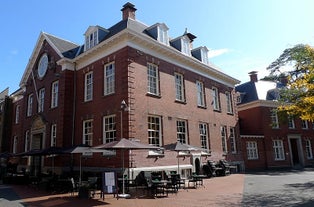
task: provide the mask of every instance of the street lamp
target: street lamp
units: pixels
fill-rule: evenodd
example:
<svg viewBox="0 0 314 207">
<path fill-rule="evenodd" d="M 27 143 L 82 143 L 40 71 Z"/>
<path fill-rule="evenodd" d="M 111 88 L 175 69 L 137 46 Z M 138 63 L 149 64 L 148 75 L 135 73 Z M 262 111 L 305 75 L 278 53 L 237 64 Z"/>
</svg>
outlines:
<svg viewBox="0 0 314 207">
<path fill-rule="evenodd" d="M 122 185 L 123 183 L 122 190 L 122 194 L 119 194 L 118 197 L 125 198 L 129 198 L 131 197 L 130 194 L 126 194 L 125 191 L 125 186 L 124 169 L 124 151 L 126 150 L 122 149 Z M 121 129 L 121 140 L 123 137 L 123 111 L 128 111 L 129 109 L 128 110 L 128 106 L 125 101 L 126 100 L 122 100 L 121 105 L 120 115 Z"/>
</svg>

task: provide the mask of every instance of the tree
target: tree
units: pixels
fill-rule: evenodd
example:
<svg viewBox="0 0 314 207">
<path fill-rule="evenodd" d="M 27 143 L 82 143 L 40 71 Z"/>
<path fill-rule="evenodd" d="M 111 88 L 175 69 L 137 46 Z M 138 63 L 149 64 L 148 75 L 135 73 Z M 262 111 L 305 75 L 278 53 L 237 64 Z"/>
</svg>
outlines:
<svg viewBox="0 0 314 207">
<path fill-rule="evenodd" d="M 283 112 L 291 116 L 295 116 L 299 117 L 304 120 L 314 121 L 314 48 L 308 45 L 299 44 L 291 48 L 286 49 L 280 56 L 280 57 L 268 66 L 267 69 L 270 70 L 270 75 L 266 78 L 280 81 L 279 80 L 286 77 L 287 85 L 280 90 L 280 105 L 278 108 L 278 112 Z"/>
</svg>

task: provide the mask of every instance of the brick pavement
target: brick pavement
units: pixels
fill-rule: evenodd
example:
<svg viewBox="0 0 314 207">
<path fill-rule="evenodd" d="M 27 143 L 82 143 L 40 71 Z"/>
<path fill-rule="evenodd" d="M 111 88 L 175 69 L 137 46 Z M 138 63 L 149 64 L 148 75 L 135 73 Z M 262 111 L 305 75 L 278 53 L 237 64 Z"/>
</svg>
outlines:
<svg viewBox="0 0 314 207">
<path fill-rule="evenodd" d="M 192 207 L 215 206 L 223 207 L 226 206 L 231 206 L 236 207 L 241 205 L 243 195 L 244 179 L 244 174 L 233 174 L 229 176 L 219 177 L 204 180 L 204 185 L 196 189 L 180 189 L 177 194 L 170 193 L 168 197 L 153 198 L 141 197 L 126 199 L 120 199 L 118 200 L 111 195 L 106 195 L 104 201 L 98 197 L 91 199 L 81 199 L 77 197 L 73 197 L 69 193 L 63 194 L 50 195 L 45 192 L 26 186 L 20 186 L 16 185 L 12 186 L 13 190 L 20 198 L 19 202 L 25 206 L 30 207 L 99 207 L 103 206 L 122 207 L 139 207 L 143 206 L 158 207 Z M 17 201 L 11 200 L 12 203 Z M 0 207 L 3 203 L 0 202 Z"/>
</svg>

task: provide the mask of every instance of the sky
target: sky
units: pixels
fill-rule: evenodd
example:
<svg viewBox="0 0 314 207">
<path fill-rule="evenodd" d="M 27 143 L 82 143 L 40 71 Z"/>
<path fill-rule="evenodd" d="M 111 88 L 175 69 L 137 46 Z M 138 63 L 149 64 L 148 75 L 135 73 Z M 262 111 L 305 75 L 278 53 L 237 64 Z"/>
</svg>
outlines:
<svg viewBox="0 0 314 207">
<path fill-rule="evenodd" d="M 168 26 L 170 38 L 175 38 L 182 35 L 186 29 L 197 37 L 193 43 L 194 48 L 205 45 L 210 51 L 210 62 L 219 67 L 221 71 L 237 79 L 243 83 L 249 81 L 248 73 L 252 71 L 258 71 L 258 77 L 261 78 L 268 74 L 266 67 L 276 60 L 285 49 L 300 44 L 309 44 L 314 46 L 314 0 L 180 0 L 161 0 L 157 1 L 141 0 L 129 0 L 137 8 L 136 19 L 149 26 L 158 23 L 164 23 Z M 89 26 L 96 25 L 108 28 L 122 19 L 121 8 L 128 0 L 92 0 L 88 1 L 78 0 L 55 0 L 51 1 L 45 0 L 0 0 L 0 7 L 0 40 L 3 41 L 0 48 L 0 92 L 9 87 L 10 94 L 17 90 L 23 74 L 41 31 L 51 34 L 78 44 L 84 44 L 84 34 Z"/>
</svg>

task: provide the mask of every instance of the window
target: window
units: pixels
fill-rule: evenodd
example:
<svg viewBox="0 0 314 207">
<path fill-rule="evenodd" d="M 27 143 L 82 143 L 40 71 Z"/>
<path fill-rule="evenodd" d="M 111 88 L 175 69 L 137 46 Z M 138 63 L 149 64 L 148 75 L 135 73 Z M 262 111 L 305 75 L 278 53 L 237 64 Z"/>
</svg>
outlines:
<svg viewBox="0 0 314 207">
<path fill-rule="evenodd" d="M 190 41 L 188 37 L 183 37 L 181 40 L 181 46 L 182 44 L 181 52 L 189 56 L 191 55 L 190 46 Z"/>
<path fill-rule="evenodd" d="M 103 119 L 103 143 L 108 143 L 116 140 L 116 119 L 115 115 L 112 115 L 108 116 L 104 116 Z"/>
<path fill-rule="evenodd" d="M 85 74 L 85 82 L 84 97 L 84 101 L 91 101 L 93 98 L 93 72 L 90 72 Z"/>
<path fill-rule="evenodd" d="M 205 123 L 199 123 L 200 138 L 201 146 L 202 148 L 207 149 L 208 149 L 209 145 L 208 144 L 208 125 Z"/>
<path fill-rule="evenodd" d="M 233 114 L 233 108 L 231 94 L 230 92 L 226 92 L 225 95 L 226 93 L 227 108 L 227 113 L 232 114 Z"/>
<path fill-rule="evenodd" d="M 274 155 L 274 159 L 277 160 L 285 160 L 285 156 L 284 152 L 283 141 L 281 140 L 273 140 L 273 145 Z"/>
<path fill-rule="evenodd" d="M 219 96 L 218 89 L 214 87 L 212 89 L 212 96 L 213 100 L 212 103 L 214 110 L 220 110 Z"/>
<path fill-rule="evenodd" d="M 57 139 L 56 141 L 57 135 L 57 125 L 56 124 L 52 124 L 51 127 L 51 145 L 49 145 L 53 147 L 57 145 L 56 144 Z"/>
<path fill-rule="evenodd" d="M 209 64 L 208 54 L 208 50 L 205 46 L 204 48 L 202 48 L 201 52 L 202 62 L 207 65 Z"/>
<path fill-rule="evenodd" d="M 305 141 L 306 145 L 306 153 L 307 159 L 313 159 L 313 155 L 312 151 L 311 140 L 310 139 L 306 139 Z"/>
<path fill-rule="evenodd" d="M 93 134 L 93 120 L 87 120 L 83 121 L 83 144 L 85 144 L 91 146 L 92 146 Z"/>
<path fill-rule="evenodd" d="M 25 137 L 24 150 L 26 152 L 30 150 L 30 132 L 28 129 L 25 133 Z"/>
<path fill-rule="evenodd" d="M 28 96 L 27 111 L 27 116 L 31 116 L 33 112 L 33 94 L 31 94 Z"/>
<path fill-rule="evenodd" d="M 110 63 L 104 66 L 104 95 L 106 95 L 113 94 L 115 91 L 115 65 L 114 63 Z"/>
<path fill-rule="evenodd" d="M 169 45 L 168 30 L 167 32 L 168 28 L 164 25 L 160 25 L 158 28 L 158 41 L 166 45 Z"/>
<path fill-rule="evenodd" d="M 226 128 L 228 127 L 224 126 L 221 126 L 221 134 L 222 148 L 223 153 L 225 153 L 226 155 L 227 151 L 227 141 L 226 137 L 227 139 Z"/>
<path fill-rule="evenodd" d="M 14 136 L 13 143 L 13 147 L 12 151 L 13 153 L 17 153 L 17 150 L 18 138 L 17 136 Z"/>
<path fill-rule="evenodd" d="M 295 128 L 295 124 L 294 119 L 292 116 L 288 116 L 288 125 L 289 129 L 294 129 Z"/>
<path fill-rule="evenodd" d="M 98 32 L 97 30 L 95 31 L 90 34 L 86 36 L 85 41 L 85 51 L 93 47 L 98 44 Z"/>
<path fill-rule="evenodd" d="M 59 88 L 58 83 L 60 82 L 56 81 L 55 82 L 54 81 L 52 85 L 51 98 L 51 108 L 54 108 L 58 106 L 58 86 Z"/>
<path fill-rule="evenodd" d="M 231 151 L 232 153 L 236 153 L 237 151 L 236 142 L 236 138 L 235 129 L 234 127 L 230 127 L 230 134 L 229 138 L 230 136 L 230 141 Z"/>
<path fill-rule="evenodd" d="M 38 103 L 38 112 L 43 112 L 44 110 L 44 102 L 45 92 L 45 88 L 43 88 L 39 90 L 39 93 L 38 100 L 39 98 Z"/>
<path fill-rule="evenodd" d="M 161 126 L 161 117 L 159 116 L 148 116 L 148 140 L 150 145 L 156 146 L 160 147 L 162 143 L 161 142 L 162 135 Z"/>
<path fill-rule="evenodd" d="M 196 81 L 197 91 L 197 102 L 198 106 L 203 107 L 205 107 L 205 99 L 204 84 L 202 82 L 198 81 Z"/>
<path fill-rule="evenodd" d="M 184 120 L 177 120 L 177 141 L 184 144 L 187 144 L 187 122 Z"/>
<path fill-rule="evenodd" d="M 302 122 L 302 129 L 308 129 L 308 121 L 306 120 L 301 120 Z"/>
<path fill-rule="evenodd" d="M 17 105 L 15 111 L 15 124 L 18 124 L 19 123 L 20 115 L 20 107 L 21 106 Z"/>
<path fill-rule="evenodd" d="M 271 113 L 271 118 L 272 128 L 279 128 L 279 125 L 278 118 L 276 110 L 272 110 Z"/>
<path fill-rule="evenodd" d="M 184 88 L 184 82 L 183 75 L 176 73 L 175 74 L 175 83 L 176 95 L 176 99 L 177 101 L 181 101 L 183 102 L 185 101 Z"/>
<path fill-rule="evenodd" d="M 159 92 L 159 83 L 158 68 L 157 66 L 152 64 L 148 64 L 147 66 L 148 84 L 148 93 L 155 95 L 160 95 Z"/>
<path fill-rule="evenodd" d="M 258 153 L 257 142 L 253 141 L 248 141 L 247 143 L 246 141 L 247 155 L 248 160 L 257 160 L 258 158 Z"/>
</svg>

